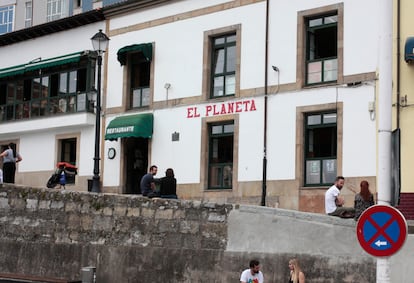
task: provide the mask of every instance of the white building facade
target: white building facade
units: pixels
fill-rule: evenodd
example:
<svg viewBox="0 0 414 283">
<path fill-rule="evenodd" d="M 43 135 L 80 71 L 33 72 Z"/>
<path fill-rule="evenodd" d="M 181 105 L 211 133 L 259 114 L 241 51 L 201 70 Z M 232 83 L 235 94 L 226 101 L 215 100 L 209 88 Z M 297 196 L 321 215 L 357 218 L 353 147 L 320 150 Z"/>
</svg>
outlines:
<svg viewBox="0 0 414 283">
<path fill-rule="evenodd" d="M 43 186 L 59 161 L 71 162 L 78 167 L 78 174 L 68 189 L 87 190 L 87 180 L 92 178 L 95 116 L 86 95 L 96 88 L 95 56 L 89 38 L 100 29 L 111 39 L 104 55 L 102 75 L 101 170 L 102 192 L 121 193 L 139 193 L 139 180 L 151 164 L 159 167 L 158 177 L 162 177 L 166 168 L 173 168 L 178 182 L 177 194 L 180 198 L 258 204 L 323 213 L 323 194 L 337 175 L 345 175 L 348 205 L 353 199 L 352 190 L 359 190 L 359 183 L 363 178 L 370 182 L 372 192 L 376 190 L 376 103 L 379 68 L 378 64 L 381 12 L 375 1 L 296 1 L 288 4 L 275 0 L 263 1 L 183 0 L 179 1 L 156 1 L 149 7 L 131 1 L 103 9 L 104 20 L 29 40 L 2 46 L 0 54 L 0 95 L 8 98 L 0 100 L 0 106 L 17 109 L 17 103 L 11 103 L 10 83 L 31 87 L 30 94 L 23 92 L 23 101 L 34 101 L 34 80 L 45 74 L 49 83 L 45 94 L 49 112 L 54 98 L 67 97 L 64 112 L 58 115 L 37 115 L 19 119 L 10 113 L 0 124 L 0 141 L 4 144 L 15 141 L 24 159 L 18 166 L 17 183 Z M 14 74 L 10 68 L 24 64 L 25 70 Z M 40 57 L 41 68 L 27 62 Z M 70 89 L 73 80 L 73 93 L 62 88 L 63 83 Z M 59 62 L 57 66 L 48 62 L 54 58 Z M 71 54 L 77 58 L 72 60 L 66 57 Z M 370 17 L 363 13 L 369 9 Z M 51 86 L 55 79 L 58 86 Z M 51 96 L 54 87 L 58 91 Z"/>
</svg>

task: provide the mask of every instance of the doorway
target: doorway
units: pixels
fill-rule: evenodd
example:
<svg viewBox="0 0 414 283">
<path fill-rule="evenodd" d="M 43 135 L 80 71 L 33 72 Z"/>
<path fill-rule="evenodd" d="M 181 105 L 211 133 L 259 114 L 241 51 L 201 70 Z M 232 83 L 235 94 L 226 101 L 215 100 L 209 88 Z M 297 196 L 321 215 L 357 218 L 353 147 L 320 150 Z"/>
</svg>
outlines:
<svg viewBox="0 0 414 283">
<path fill-rule="evenodd" d="M 140 181 L 143 176 L 147 173 L 148 163 L 148 138 L 125 138 L 124 141 L 125 154 L 124 159 L 126 171 L 126 175 L 125 194 L 141 194 L 140 187 Z"/>
</svg>

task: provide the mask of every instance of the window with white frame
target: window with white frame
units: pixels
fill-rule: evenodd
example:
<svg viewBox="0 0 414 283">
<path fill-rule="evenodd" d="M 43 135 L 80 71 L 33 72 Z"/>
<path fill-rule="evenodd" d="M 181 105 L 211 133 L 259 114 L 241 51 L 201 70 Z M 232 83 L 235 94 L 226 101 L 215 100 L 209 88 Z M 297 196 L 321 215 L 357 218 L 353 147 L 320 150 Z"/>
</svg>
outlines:
<svg viewBox="0 0 414 283">
<path fill-rule="evenodd" d="M 68 4 L 68 0 L 47 0 L 47 20 L 48 22 L 60 19 L 64 17 L 68 16 L 68 11 L 69 7 Z"/>
<path fill-rule="evenodd" d="M 31 27 L 33 23 L 32 22 L 33 11 L 32 6 L 32 1 L 28 1 L 26 2 L 25 3 L 25 27 Z"/>
<path fill-rule="evenodd" d="M 12 32 L 14 27 L 14 5 L 8 5 L 10 6 L 6 6 L 0 7 L 0 35 L 3 34 L 10 32 Z"/>
</svg>

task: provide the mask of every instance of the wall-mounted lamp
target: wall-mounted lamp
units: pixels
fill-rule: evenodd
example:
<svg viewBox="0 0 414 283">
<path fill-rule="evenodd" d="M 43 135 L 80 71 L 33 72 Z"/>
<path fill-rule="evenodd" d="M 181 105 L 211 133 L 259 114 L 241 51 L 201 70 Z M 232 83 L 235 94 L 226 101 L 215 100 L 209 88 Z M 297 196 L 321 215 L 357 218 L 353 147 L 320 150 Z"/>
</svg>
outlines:
<svg viewBox="0 0 414 283">
<path fill-rule="evenodd" d="M 168 93 L 169 89 L 171 86 L 171 84 L 169 83 L 165 83 L 164 87 L 166 90 L 166 100 L 168 106 Z"/>
<path fill-rule="evenodd" d="M 275 72 L 279 72 L 279 68 L 278 67 L 273 65 L 272 68 Z"/>
</svg>

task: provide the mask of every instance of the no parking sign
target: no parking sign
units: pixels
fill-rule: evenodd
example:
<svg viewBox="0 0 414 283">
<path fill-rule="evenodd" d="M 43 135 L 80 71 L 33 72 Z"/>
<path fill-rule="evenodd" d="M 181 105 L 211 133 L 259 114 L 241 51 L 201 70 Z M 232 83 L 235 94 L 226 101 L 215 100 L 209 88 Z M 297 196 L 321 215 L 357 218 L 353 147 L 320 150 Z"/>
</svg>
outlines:
<svg viewBox="0 0 414 283">
<path fill-rule="evenodd" d="M 362 248 L 368 253 L 377 257 L 385 257 L 390 256 L 395 253 L 401 248 L 405 241 L 407 236 L 407 223 L 400 211 L 390 206 L 382 205 L 374 205 L 363 212 L 358 221 L 356 231 L 358 240 Z"/>
</svg>

